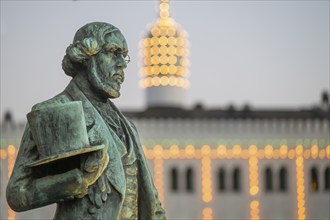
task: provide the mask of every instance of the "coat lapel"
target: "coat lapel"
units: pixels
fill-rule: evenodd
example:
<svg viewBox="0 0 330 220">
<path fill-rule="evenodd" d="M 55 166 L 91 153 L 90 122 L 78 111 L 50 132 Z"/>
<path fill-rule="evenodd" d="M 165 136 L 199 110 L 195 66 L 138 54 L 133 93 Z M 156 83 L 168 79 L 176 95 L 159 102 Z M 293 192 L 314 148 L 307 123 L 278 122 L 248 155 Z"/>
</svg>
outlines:
<svg viewBox="0 0 330 220">
<path fill-rule="evenodd" d="M 109 129 L 104 120 L 92 104 L 86 97 L 83 93 L 77 86 L 74 82 L 71 82 L 65 90 L 68 94 L 73 100 L 82 102 L 84 111 L 90 145 L 105 144 L 108 148 L 109 162 L 108 166 L 104 172 L 109 180 L 116 190 L 124 196 L 125 195 L 126 185 L 124 172 L 121 160 L 121 157 L 127 153 L 126 149 L 122 142 L 112 129 Z"/>
<path fill-rule="evenodd" d="M 139 180 L 139 196 L 146 198 L 139 203 L 139 219 L 165 219 L 164 215 L 164 211 L 162 208 L 159 200 L 157 191 L 153 183 L 152 176 L 150 173 L 144 154 L 138 133 L 134 125 L 117 109 L 115 105 L 112 104 L 112 106 L 120 117 L 121 117 L 129 131 L 130 136 L 132 136 L 133 145 L 136 146 L 135 148 L 136 157 L 138 158 Z M 160 213 L 160 216 L 157 216 L 156 213 Z"/>
</svg>

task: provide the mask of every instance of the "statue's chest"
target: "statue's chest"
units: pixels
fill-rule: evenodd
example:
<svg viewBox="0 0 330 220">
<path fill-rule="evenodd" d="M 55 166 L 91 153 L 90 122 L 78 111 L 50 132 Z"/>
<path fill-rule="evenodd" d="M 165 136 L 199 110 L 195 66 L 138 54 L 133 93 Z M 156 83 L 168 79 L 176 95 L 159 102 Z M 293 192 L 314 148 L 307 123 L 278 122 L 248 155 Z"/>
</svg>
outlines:
<svg viewBox="0 0 330 220">
<path fill-rule="evenodd" d="M 135 161 L 135 163 L 129 165 L 125 165 L 124 167 L 126 183 L 126 191 L 124 200 L 123 205 L 121 211 L 121 219 L 126 220 L 137 220 L 138 218 L 138 182 L 137 178 L 138 170 Z"/>
</svg>

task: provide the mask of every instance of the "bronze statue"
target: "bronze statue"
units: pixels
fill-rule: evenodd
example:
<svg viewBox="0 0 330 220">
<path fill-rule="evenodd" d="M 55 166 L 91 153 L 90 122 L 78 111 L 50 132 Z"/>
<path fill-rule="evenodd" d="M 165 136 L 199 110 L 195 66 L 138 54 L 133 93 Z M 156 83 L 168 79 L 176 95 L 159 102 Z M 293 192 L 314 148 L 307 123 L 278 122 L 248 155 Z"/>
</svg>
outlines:
<svg viewBox="0 0 330 220">
<path fill-rule="evenodd" d="M 64 91 L 53 98 L 34 106 L 28 116 L 28 122 L 23 137 L 12 175 L 7 187 L 7 199 L 11 208 L 16 211 L 23 211 L 40 207 L 57 202 L 57 208 L 54 219 L 166 219 L 165 214 L 160 202 L 149 171 L 146 162 L 136 128 L 117 108 L 109 99 L 120 97 L 120 89 L 124 79 L 124 71 L 129 60 L 127 44 L 125 39 L 119 29 L 110 24 L 98 22 L 94 22 L 86 25 L 79 29 L 75 35 L 73 42 L 67 49 L 62 63 L 63 71 L 73 78 Z"/>
</svg>

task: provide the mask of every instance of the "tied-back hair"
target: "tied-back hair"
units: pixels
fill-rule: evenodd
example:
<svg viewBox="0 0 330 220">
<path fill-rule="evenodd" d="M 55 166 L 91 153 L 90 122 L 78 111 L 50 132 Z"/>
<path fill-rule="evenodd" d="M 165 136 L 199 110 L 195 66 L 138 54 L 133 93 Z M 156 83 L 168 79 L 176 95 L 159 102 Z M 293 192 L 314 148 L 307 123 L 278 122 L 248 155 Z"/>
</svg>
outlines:
<svg viewBox="0 0 330 220">
<path fill-rule="evenodd" d="M 72 44 L 69 45 L 66 50 L 66 53 L 62 61 L 62 68 L 66 75 L 73 77 L 77 76 L 77 73 L 84 69 L 87 65 L 87 61 L 90 57 L 95 55 L 100 52 L 102 48 L 106 43 L 105 39 L 106 35 L 110 34 L 110 33 L 119 31 L 119 29 L 112 25 L 107 23 L 99 22 L 94 22 L 85 25 L 79 29 L 76 33 Z"/>
</svg>

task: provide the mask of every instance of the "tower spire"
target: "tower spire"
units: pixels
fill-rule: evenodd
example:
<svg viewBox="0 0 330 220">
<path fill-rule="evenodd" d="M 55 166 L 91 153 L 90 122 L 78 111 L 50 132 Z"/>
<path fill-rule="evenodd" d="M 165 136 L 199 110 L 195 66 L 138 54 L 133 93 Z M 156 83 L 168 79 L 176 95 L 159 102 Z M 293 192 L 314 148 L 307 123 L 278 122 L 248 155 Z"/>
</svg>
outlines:
<svg viewBox="0 0 330 220">
<path fill-rule="evenodd" d="M 140 83 L 141 87 L 146 89 L 148 107 L 161 106 L 179 107 L 183 105 L 184 99 L 184 91 L 188 86 L 189 83 L 187 79 L 189 60 L 187 59 L 188 51 L 187 46 L 188 42 L 186 38 L 186 34 L 174 20 L 170 15 L 169 0 L 159 0 L 159 17 L 152 27 L 151 27 L 143 40 L 142 39 L 141 47 L 143 62 L 143 66 L 141 71 L 143 78 Z"/>
<path fill-rule="evenodd" d="M 170 9 L 169 2 L 168 0 L 160 0 L 159 9 L 159 17 L 162 19 L 166 19 L 170 17 L 170 12 L 169 7 Z"/>
</svg>

